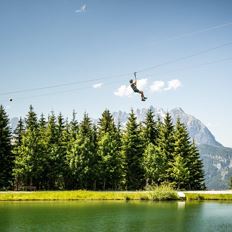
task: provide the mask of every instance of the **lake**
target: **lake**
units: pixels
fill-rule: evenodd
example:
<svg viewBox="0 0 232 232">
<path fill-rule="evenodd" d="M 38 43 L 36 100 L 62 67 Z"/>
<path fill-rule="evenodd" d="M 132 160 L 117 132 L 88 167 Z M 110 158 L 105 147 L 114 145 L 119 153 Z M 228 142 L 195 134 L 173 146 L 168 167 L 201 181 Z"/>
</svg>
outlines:
<svg viewBox="0 0 232 232">
<path fill-rule="evenodd" d="M 127 202 L 121 201 L 51 201 L 46 202 L 43 201 L 39 202 L 0 202 L 0 232 L 19 232 L 24 231 L 43 232 L 50 231 L 55 232 L 62 231 L 66 232 L 70 231 L 81 232 L 111 232 L 115 231 L 124 232 L 138 232 L 163 231 L 180 232 L 182 231 L 193 232 L 209 231 L 218 232 L 232 231 L 232 202 L 221 203 L 217 202 L 151 202 L 131 201 Z"/>
</svg>

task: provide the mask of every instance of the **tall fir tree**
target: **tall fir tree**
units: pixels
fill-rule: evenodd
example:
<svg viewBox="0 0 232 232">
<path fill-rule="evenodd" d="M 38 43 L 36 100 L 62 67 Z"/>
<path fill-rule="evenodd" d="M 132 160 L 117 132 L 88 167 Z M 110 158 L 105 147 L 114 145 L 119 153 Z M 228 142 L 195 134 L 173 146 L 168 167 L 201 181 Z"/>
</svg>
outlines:
<svg viewBox="0 0 232 232">
<path fill-rule="evenodd" d="M 23 119 L 20 116 L 20 118 L 17 125 L 15 131 L 14 129 L 13 138 L 13 144 L 12 151 L 15 157 L 14 165 L 12 170 L 12 174 L 14 177 L 14 183 L 15 185 L 14 187 L 17 191 L 19 187 L 19 175 L 14 172 L 20 167 L 16 165 L 16 163 L 18 160 L 20 152 L 19 153 L 19 148 L 21 147 L 23 139 L 23 136 L 25 132 L 25 127 Z"/>
<path fill-rule="evenodd" d="M 206 188 L 204 176 L 203 162 L 200 157 L 200 154 L 194 142 L 191 145 L 190 156 L 189 160 L 190 164 L 189 169 L 190 173 L 190 177 L 189 182 L 191 191 L 192 190 L 205 190 Z"/>
<path fill-rule="evenodd" d="M 167 165 L 166 162 L 166 160 L 159 147 L 155 146 L 153 143 L 149 143 L 146 147 L 144 153 L 142 161 L 143 168 L 144 170 L 144 174 L 146 182 L 146 187 L 148 187 L 154 185 L 159 185 L 164 181 L 166 180 L 166 169 L 165 169 Z"/>
<path fill-rule="evenodd" d="M 98 172 L 96 165 L 96 150 L 94 142 L 95 137 L 92 123 L 88 115 L 85 112 L 82 122 L 80 123 L 77 138 L 72 144 L 69 148 L 67 154 L 67 158 L 70 169 L 76 181 L 74 188 L 89 189 L 93 189 L 96 185 L 96 181 L 97 177 L 96 176 Z"/>
<path fill-rule="evenodd" d="M 45 120 L 44 114 L 41 114 L 38 124 L 39 124 L 39 128 L 40 130 L 44 130 L 45 129 L 47 124 L 46 119 Z"/>
<path fill-rule="evenodd" d="M 46 168 L 47 164 L 46 139 L 47 139 L 46 134 L 47 122 L 43 114 L 42 113 L 38 122 L 38 143 L 39 153 L 37 161 L 39 172 L 39 174 L 36 180 L 37 184 L 36 182 L 37 189 L 48 189 L 47 182 L 46 184 L 47 178 L 47 170 Z"/>
<path fill-rule="evenodd" d="M 171 170 L 171 175 L 175 184 L 177 188 L 184 189 L 189 189 L 190 183 L 189 184 L 189 179 L 190 175 L 189 168 L 191 164 L 190 159 L 190 152 L 191 148 L 190 137 L 189 137 L 187 129 L 183 123 L 181 123 L 179 118 L 178 118 L 175 126 L 174 135 L 174 141 L 175 139 L 174 146 L 174 153 L 173 151 L 174 161 Z"/>
<path fill-rule="evenodd" d="M 20 118 L 16 127 L 16 128 L 13 133 L 13 143 L 16 147 L 17 146 L 21 145 L 22 140 L 22 136 L 25 130 L 23 119 L 20 116 Z"/>
<path fill-rule="evenodd" d="M 25 123 L 26 129 L 34 130 L 34 131 L 38 129 L 38 119 L 36 114 L 32 105 L 30 105 L 28 114 L 25 120 Z"/>
<path fill-rule="evenodd" d="M 76 143 L 79 130 L 79 126 L 78 122 L 76 118 L 76 113 L 77 112 L 73 111 L 72 118 L 70 122 L 66 121 L 66 124 L 64 132 L 64 136 L 66 143 L 66 148 L 65 167 L 66 167 L 64 173 L 65 173 L 64 177 L 65 183 L 65 188 L 68 189 L 73 189 L 77 187 L 76 182 L 76 178 L 73 174 L 73 171 L 70 166 L 69 158 L 70 152 L 71 154 L 74 150 L 75 152 Z"/>
<path fill-rule="evenodd" d="M 187 166 L 187 162 L 186 161 L 180 154 L 176 154 L 174 157 L 174 160 L 172 164 L 171 170 L 172 184 L 176 189 L 185 190 L 186 190 L 188 185 L 190 176 L 190 172 Z"/>
<path fill-rule="evenodd" d="M 102 115 L 99 121 L 98 126 L 98 156 L 100 160 L 100 177 L 102 185 L 102 190 L 109 189 L 121 189 L 123 181 L 123 161 L 122 155 L 120 151 L 121 145 L 120 136 L 115 125 L 113 117 L 109 111 L 110 110 L 105 110 Z"/>
<path fill-rule="evenodd" d="M 142 134 L 144 138 L 144 141 L 146 146 L 150 143 L 154 144 L 154 146 L 157 142 L 158 132 L 157 123 L 154 118 L 154 114 L 152 110 L 150 108 L 147 112 L 145 120 L 143 124 L 143 129 Z"/>
<path fill-rule="evenodd" d="M 161 158 L 156 151 L 157 150 L 155 146 L 157 144 L 158 132 L 157 123 L 154 118 L 154 114 L 152 110 L 150 108 L 147 112 L 145 120 L 143 123 L 142 132 L 145 148 L 142 160 L 143 170 L 144 168 L 144 174 L 146 182 L 146 186 L 152 185 L 156 183 L 158 183 L 159 178 L 160 178 L 159 174 L 160 164 L 160 158 Z"/>
<path fill-rule="evenodd" d="M 8 189 L 11 187 L 12 183 L 12 174 L 13 160 L 14 158 L 12 153 L 11 136 L 11 131 L 9 125 L 9 120 L 7 115 L 2 105 L 0 105 L 0 189 Z"/>
<path fill-rule="evenodd" d="M 57 122 L 57 143 L 57 151 L 56 168 L 57 166 L 56 175 L 56 179 L 55 184 L 56 182 L 56 188 L 63 189 L 64 189 L 65 185 L 64 181 L 65 179 L 66 167 L 67 169 L 66 162 L 66 157 L 67 149 L 66 151 L 67 141 L 67 136 L 65 128 L 65 122 L 63 117 L 61 113 L 58 115 Z"/>
<path fill-rule="evenodd" d="M 162 161 L 162 163 L 160 171 L 160 176 L 163 178 L 159 180 L 161 181 L 159 182 L 170 182 L 172 181 L 171 172 L 171 166 L 174 159 L 173 155 L 174 149 L 174 126 L 172 120 L 171 115 L 167 112 L 165 116 L 164 121 L 163 123 L 159 122 L 159 130 L 156 148 L 157 146 L 157 155 L 161 157 L 158 158 Z"/>
<path fill-rule="evenodd" d="M 39 136 L 38 121 L 37 116 L 32 106 L 30 106 L 28 114 L 25 120 L 25 132 L 23 133 L 22 140 L 21 144 L 17 147 L 15 157 L 15 164 L 14 168 L 13 173 L 15 177 L 17 187 L 18 186 L 36 186 L 38 189 L 38 183 L 37 179 L 41 177 L 41 161 L 40 163 L 41 155 L 41 151 L 42 149 L 39 144 Z"/>
<path fill-rule="evenodd" d="M 126 182 L 126 188 L 129 190 L 135 190 L 142 189 L 145 185 L 144 174 L 144 170 L 142 166 L 143 148 L 144 150 L 143 140 L 141 134 L 140 127 L 136 121 L 136 117 L 133 111 L 131 111 L 127 123 L 126 128 L 123 134 L 122 141 L 122 154 L 125 159 Z"/>
<path fill-rule="evenodd" d="M 70 136 L 74 138 L 75 140 L 77 137 L 79 127 L 78 122 L 76 118 L 76 114 L 78 114 L 74 111 L 73 111 L 71 123 L 70 121 L 69 126 L 69 130 Z"/>
<path fill-rule="evenodd" d="M 47 182 L 46 184 L 48 189 L 64 189 L 65 184 L 64 182 L 64 178 L 66 151 L 66 143 L 64 135 L 65 135 L 65 126 L 63 117 L 60 113 L 56 119 L 56 117 L 53 112 L 52 113 L 49 117 L 48 122 L 45 133 L 45 147 L 46 155 L 45 153 L 46 161 L 46 165 L 45 170 Z"/>
</svg>

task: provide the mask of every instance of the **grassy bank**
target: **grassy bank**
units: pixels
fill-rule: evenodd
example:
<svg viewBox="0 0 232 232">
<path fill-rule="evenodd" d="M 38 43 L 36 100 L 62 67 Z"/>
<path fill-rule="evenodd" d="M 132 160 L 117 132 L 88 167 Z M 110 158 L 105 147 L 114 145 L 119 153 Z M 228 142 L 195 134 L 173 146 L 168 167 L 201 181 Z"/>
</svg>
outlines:
<svg viewBox="0 0 232 232">
<path fill-rule="evenodd" d="M 127 191 L 119 192 L 121 191 L 109 191 L 105 192 L 91 191 L 80 190 L 76 191 L 46 191 L 24 192 L 0 192 L 0 201 L 21 201 L 44 200 L 174 200 L 178 199 L 176 191 L 163 187 L 159 187 L 151 191 L 137 191 L 133 192 Z"/>
<path fill-rule="evenodd" d="M 231 200 L 232 202 L 232 192 L 220 192 L 222 193 L 216 192 L 212 192 L 208 191 L 210 192 L 201 192 L 203 193 L 195 192 L 189 192 L 191 193 L 185 192 L 186 201 L 187 200 Z"/>
<path fill-rule="evenodd" d="M 89 191 L 82 190 L 72 191 L 45 191 L 23 192 L 0 192 L 0 201 L 33 201 L 66 200 L 126 200 L 148 200 L 155 201 L 176 200 L 180 199 L 176 191 L 170 188 L 165 186 L 161 186 L 153 189 L 150 191 Z M 214 193 L 205 191 L 207 192 L 184 192 L 186 200 L 232 200 L 232 192 L 228 192 Z"/>
</svg>

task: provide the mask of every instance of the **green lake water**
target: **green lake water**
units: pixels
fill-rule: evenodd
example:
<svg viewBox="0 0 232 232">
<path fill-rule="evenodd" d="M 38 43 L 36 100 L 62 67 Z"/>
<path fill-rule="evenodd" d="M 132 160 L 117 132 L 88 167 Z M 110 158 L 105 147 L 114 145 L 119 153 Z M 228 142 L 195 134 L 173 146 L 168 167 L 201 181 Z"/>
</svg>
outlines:
<svg viewBox="0 0 232 232">
<path fill-rule="evenodd" d="M 199 232 L 203 231 L 208 232 L 232 231 L 232 203 L 206 202 L 150 202 L 130 201 L 128 202 L 120 201 L 54 201 L 52 202 L 0 202 L 0 232 L 22 232 L 26 231 L 41 232 L 51 231 L 57 232 L 62 231 L 89 232 L 140 232 L 161 231 L 180 232 L 184 231 L 189 232 Z"/>
</svg>

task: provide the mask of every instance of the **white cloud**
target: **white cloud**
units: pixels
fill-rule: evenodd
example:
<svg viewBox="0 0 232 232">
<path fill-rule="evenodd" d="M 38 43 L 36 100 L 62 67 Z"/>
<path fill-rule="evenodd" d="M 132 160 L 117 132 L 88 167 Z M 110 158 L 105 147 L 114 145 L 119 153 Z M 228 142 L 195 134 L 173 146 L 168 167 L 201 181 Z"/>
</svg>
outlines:
<svg viewBox="0 0 232 232">
<path fill-rule="evenodd" d="M 122 85 L 117 89 L 118 90 L 113 93 L 117 96 L 123 97 L 124 96 L 130 96 L 133 92 L 133 91 L 130 86 L 131 85 L 125 86 L 127 85 Z M 139 90 L 143 90 L 146 87 L 147 83 L 147 79 L 139 79 L 141 80 L 137 80 L 137 86 Z"/>
<path fill-rule="evenodd" d="M 117 89 L 118 90 L 113 93 L 117 96 L 124 97 L 122 96 L 127 96 L 131 95 L 133 91 L 132 90 L 130 86 L 122 85 Z"/>
<path fill-rule="evenodd" d="M 78 13 L 81 13 L 86 12 L 87 8 L 87 5 L 85 4 L 83 5 L 78 9 L 74 12 Z"/>
<path fill-rule="evenodd" d="M 172 79 L 174 80 L 169 81 L 166 83 L 163 81 L 158 81 L 152 82 L 154 83 L 150 86 L 150 90 L 153 92 L 161 92 L 166 91 L 175 90 L 180 87 L 182 86 L 181 81 L 177 79 Z"/>
<path fill-rule="evenodd" d="M 153 92 L 159 92 L 163 90 L 165 85 L 165 82 L 163 81 L 154 81 L 152 85 L 150 86 L 150 90 Z"/>
<path fill-rule="evenodd" d="M 169 81 L 168 82 L 168 86 L 163 90 L 167 91 L 171 90 L 175 90 L 180 87 L 181 87 L 182 84 L 181 84 L 180 80 L 176 79 L 173 80 Z"/>
<path fill-rule="evenodd" d="M 103 84 L 104 83 L 98 83 L 96 84 L 95 84 L 91 87 L 96 88 L 101 88 Z"/>
<path fill-rule="evenodd" d="M 141 80 L 137 80 L 137 86 L 139 90 L 142 90 L 146 87 L 147 83 L 147 79 L 139 79 Z"/>
<path fill-rule="evenodd" d="M 152 93 L 153 92 L 161 92 L 175 90 L 182 86 L 182 85 L 181 81 L 177 79 L 174 79 L 167 82 L 161 80 L 157 81 L 154 81 L 149 87 Z M 117 96 L 121 96 L 120 97 L 124 96 L 128 96 L 132 95 L 133 91 L 130 86 L 130 85 L 122 85 L 113 93 Z M 141 80 L 137 80 L 137 86 L 139 90 L 144 90 L 148 83 L 148 79 L 139 79 Z"/>
</svg>

